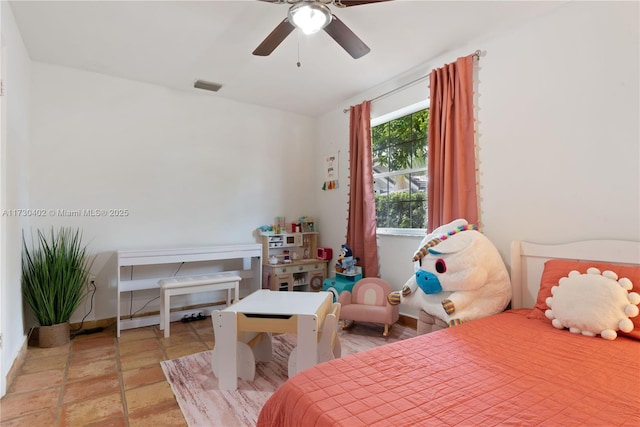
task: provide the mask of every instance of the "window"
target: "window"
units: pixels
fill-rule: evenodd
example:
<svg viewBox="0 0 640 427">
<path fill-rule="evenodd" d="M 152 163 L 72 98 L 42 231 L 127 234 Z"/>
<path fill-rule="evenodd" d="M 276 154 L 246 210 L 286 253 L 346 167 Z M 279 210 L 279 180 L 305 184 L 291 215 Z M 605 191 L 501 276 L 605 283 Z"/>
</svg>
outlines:
<svg viewBox="0 0 640 427">
<path fill-rule="evenodd" d="M 372 120 L 372 151 L 376 214 L 378 231 L 391 233 L 396 232 L 402 233 L 412 229 L 424 230 L 427 226 L 427 142 L 429 119 L 429 108 L 424 108 L 408 114 L 377 124 Z"/>
</svg>

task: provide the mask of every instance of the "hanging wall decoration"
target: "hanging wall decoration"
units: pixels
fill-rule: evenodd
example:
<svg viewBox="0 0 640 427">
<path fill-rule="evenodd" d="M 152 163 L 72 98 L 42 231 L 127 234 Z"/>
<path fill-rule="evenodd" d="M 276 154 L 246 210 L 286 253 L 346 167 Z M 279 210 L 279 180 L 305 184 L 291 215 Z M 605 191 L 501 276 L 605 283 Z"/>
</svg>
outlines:
<svg viewBox="0 0 640 427">
<path fill-rule="evenodd" d="M 322 187 L 323 190 L 333 190 L 338 188 L 339 167 L 338 165 L 339 151 L 338 154 L 325 157 L 325 169 L 326 173 L 325 180 Z"/>
</svg>

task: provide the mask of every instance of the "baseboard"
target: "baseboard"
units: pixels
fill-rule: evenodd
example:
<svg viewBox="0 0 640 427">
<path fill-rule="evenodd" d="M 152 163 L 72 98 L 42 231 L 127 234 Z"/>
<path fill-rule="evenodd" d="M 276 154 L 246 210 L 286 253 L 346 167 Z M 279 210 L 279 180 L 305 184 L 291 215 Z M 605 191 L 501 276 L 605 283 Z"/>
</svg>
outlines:
<svg viewBox="0 0 640 427">
<path fill-rule="evenodd" d="M 6 392 L 8 392 L 20 369 L 25 362 L 28 345 L 27 337 L 25 337 L 23 344 L 20 349 L 9 370 L 5 379 Z"/>
<path fill-rule="evenodd" d="M 83 322 L 85 323 L 72 323 L 70 326 L 72 331 L 79 329 L 82 325 L 82 329 L 106 328 L 116 324 L 116 320 L 115 316 L 110 318 L 88 321 Z M 197 310 L 201 308 L 209 308 L 213 305 L 226 305 L 226 301 L 221 301 L 217 302 L 211 303 L 172 308 L 170 312 L 185 312 L 191 310 Z M 413 317 L 401 314 L 397 323 L 403 326 L 418 330 L 417 329 L 417 319 Z M 159 316 L 159 311 L 153 311 L 151 312 L 139 313 L 132 317 L 135 318 L 142 318 L 152 316 Z"/>
<path fill-rule="evenodd" d="M 400 325 L 411 328 L 417 330 L 417 319 L 412 317 L 400 314 L 400 316 L 398 322 Z"/>
<path fill-rule="evenodd" d="M 112 318 L 108 318 L 90 321 L 85 321 L 81 323 L 71 323 L 70 326 L 71 331 L 77 331 L 80 329 L 86 330 L 88 329 L 103 328 L 107 328 L 113 325 L 117 322 L 115 317 L 110 317 Z"/>
<path fill-rule="evenodd" d="M 107 328 L 116 324 L 116 317 L 112 317 L 108 318 L 89 321 L 85 321 L 82 323 L 71 323 L 70 327 L 72 331 L 81 329 L 85 330 L 99 328 Z M 195 310 L 196 311 L 207 308 L 210 309 L 217 306 L 226 306 L 226 301 L 215 301 L 217 302 L 199 304 L 180 307 L 171 307 L 172 321 L 180 319 L 174 319 L 176 313 L 190 313 Z M 158 310 L 141 313 L 138 313 L 131 317 L 131 319 L 140 319 L 140 325 L 144 326 L 148 326 L 143 319 L 146 318 L 153 318 L 154 316 L 159 320 L 159 310 Z M 121 317 L 121 321 L 129 320 L 129 316 L 125 317 Z M 154 319 L 152 324 L 158 324 L 160 323 Z"/>
</svg>

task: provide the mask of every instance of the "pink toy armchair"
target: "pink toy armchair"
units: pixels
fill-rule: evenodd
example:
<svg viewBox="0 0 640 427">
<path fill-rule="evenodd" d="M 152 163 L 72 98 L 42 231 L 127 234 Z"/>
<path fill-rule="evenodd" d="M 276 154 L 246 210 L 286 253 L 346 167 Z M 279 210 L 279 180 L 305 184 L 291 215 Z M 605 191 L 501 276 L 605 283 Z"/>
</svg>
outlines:
<svg viewBox="0 0 640 427">
<path fill-rule="evenodd" d="M 353 287 L 352 292 L 344 291 L 339 295 L 338 301 L 341 305 L 340 319 L 343 323 L 342 327 L 345 328 L 345 320 L 368 322 L 385 324 L 383 336 L 387 336 L 390 328 L 399 318 L 399 306 L 389 304 L 387 300 L 387 296 L 392 290 L 390 285 L 384 280 L 377 278 L 364 278 L 357 282 Z"/>
</svg>

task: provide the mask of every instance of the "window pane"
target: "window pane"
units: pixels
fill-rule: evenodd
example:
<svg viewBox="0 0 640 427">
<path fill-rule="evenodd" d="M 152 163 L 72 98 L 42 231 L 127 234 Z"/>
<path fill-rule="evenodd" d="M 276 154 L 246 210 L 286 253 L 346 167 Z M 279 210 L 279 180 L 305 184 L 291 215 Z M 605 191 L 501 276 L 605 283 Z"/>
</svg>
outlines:
<svg viewBox="0 0 640 427">
<path fill-rule="evenodd" d="M 390 223 L 395 224 L 394 228 L 410 228 L 410 203 L 407 193 L 395 193 L 390 199 L 388 206 L 388 215 Z"/>
<path fill-rule="evenodd" d="M 410 228 L 415 228 L 426 229 L 427 227 L 426 202 L 427 201 L 417 204 L 412 205 L 412 220 Z"/>
<path fill-rule="evenodd" d="M 411 214 L 411 223 L 410 228 L 427 228 L 426 201 L 426 193 L 415 193 L 412 195 Z"/>
<path fill-rule="evenodd" d="M 411 193 L 426 193 L 427 189 L 427 177 L 426 170 L 418 172 L 415 172 L 409 175 L 410 183 L 411 181 Z"/>
<path fill-rule="evenodd" d="M 415 139 L 426 138 L 428 133 L 428 126 L 429 110 L 423 110 L 413 114 L 412 121 L 412 138 Z"/>
<path fill-rule="evenodd" d="M 377 228 L 386 228 L 390 227 L 388 219 L 388 203 L 386 194 L 380 196 L 376 195 L 376 212 Z"/>
<path fill-rule="evenodd" d="M 427 216 L 426 208 L 427 174 L 427 143 L 429 120 L 429 110 L 422 110 L 377 126 L 372 128 L 372 151 L 377 224 L 377 228 L 426 228 Z M 397 173 L 397 171 L 411 171 L 406 173 Z"/>
<path fill-rule="evenodd" d="M 418 168 L 422 168 L 426 169 L 427 161 L 427 138 L 423 138 L 418 140 L 414 141 L 413 146 L 413 152 L 412 163 L 411 167 L 414 169 Z"/>
<path fill-rule="evenodd" d="M 372 150 L 378 150 L 384 148 L 388 145 L 388 141 L 389 123 L 385 123 L 380 125 L 379 125 L 372 128 Z"/>
<path fill-rule="evenodd" d="M 387 172 L 389 170 L 388 161 L 388 152 L 387 148 L 382 150 L 373 150 L 373 170 L 374 174 L 379 173 Z"/>
<path fill-rule="evenodd" d="M 409 179 L 410 175 L 406 174 L 400 174 L 394 175 L 389 177 L 390 187 L 390 193 L 404 192 L 408 193 L 410 188 L 410 184 Z"/>
<path fill-rule="evenodd" d="M 393 171 L 407 169 L 411 168 L 412 160 L 412 145 L 410 141 L 405 143 L 401 143 L 391 146 L 389 150 L 390 151 L 389 160 L 389 171 Z"/>
<path fill-rule="evenodd" d="M 389 126 L 389 142 L 390 144 L 398 142 L 407 141 L 411 139 L 411 114 L 388 122 Z"/>
<path fill-rule="evenodd" d="M 421 191 L 421 187 L 426 187 L 426 173 L 418 174 L 402 174 L 375 180 L 376 192 L 375 197 L 376 205 L 377 228 L 426 228 L 426 191 Z"/>
<path fill-rule="evenodd" d="M 383 195 L 384 194 L 388 194 L 390 190 L 389 187 L 389 178 L 384 178 L 374 177 L 374 193 L 377 194 Z"/>
</svg>

